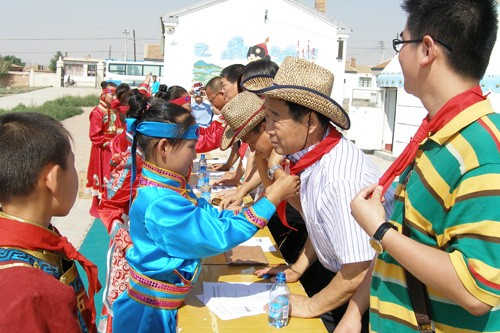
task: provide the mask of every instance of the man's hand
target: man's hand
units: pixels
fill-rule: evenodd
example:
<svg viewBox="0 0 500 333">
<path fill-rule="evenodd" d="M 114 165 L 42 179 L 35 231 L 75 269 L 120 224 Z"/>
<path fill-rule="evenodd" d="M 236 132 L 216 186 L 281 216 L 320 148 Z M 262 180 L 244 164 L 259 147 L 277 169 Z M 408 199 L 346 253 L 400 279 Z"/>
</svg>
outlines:
<svg viewBox="0 0 500 333">
<path fill-rule="evenodd" d="M 241 206 L 243 203 L 243 196 L 240 195 L 237 190 L 237 192 L 231 195 L 226 196 L 221 202 L 219 206 L 222 208 L 220 209 L 228 209 L 229 206 L 236 206 L 241 207 Z"/>
<path fill-rule="evenodd" d="M 227 171 L 231 168 L 228 165 L 220 163 L 215 163 L 217 164 L 212 164 L 212 169 L 215 171 Z"/>
<path fill-rule="evenodd" d="M 385 200 L 382 194 L 383 187 L 376 184 L 372 184 L 359 192 L 351 202 L 351 213 L 358 223 L 369 236 L 373 236 L 380 225 L 385 222 L 385 211 L 382 204 Z"/>
<path fill-rule="evenodd" d="M 300 180 L 299 176 L 286 175 L 277 179 L 274 183 L 266 188 L 266 197 L 277 207 L 282 201 L 295 196 L 299 194 L 300 186 Z"/>
<path fill-rule="evenodd" d="M 279 265 L 281 266 L 268 267 L 254 271 L 254 274 L 260 277 L 267 274 L 268 275 L 274 275 L 274 276 L 278 274 L 278 272 L 284 272 L 286 276 L 286 282 L 293 283 L 293 282 L 297 282 L 301 276 L 302 275 L 298 271 L 293 268 L 293 265 Z M 275 282 L 275 278 L 274 278 L 270 281 Z"/>
</svg>

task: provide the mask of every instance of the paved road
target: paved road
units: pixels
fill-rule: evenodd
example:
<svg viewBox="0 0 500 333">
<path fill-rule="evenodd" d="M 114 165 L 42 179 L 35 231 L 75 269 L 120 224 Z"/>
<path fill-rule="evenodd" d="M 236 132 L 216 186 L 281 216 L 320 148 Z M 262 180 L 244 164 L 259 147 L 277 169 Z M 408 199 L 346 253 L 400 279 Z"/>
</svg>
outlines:
<svg viewBox="0 0 500 333">
<path fill-rule="evenodd" d="M 79 248 L 83 241 L 94 220 L 88 213 L 91 203 L 91 197 L 83 193 L 86 184 L 86 174 L 91 144 L 88 136 L 89 122 L 89 115 L 92 108 L 83 108 L 84 113 L 63 121 L 64 126 L 68 129 L 73 138 L 76 169 L 79 175 L 80 185 L 78 197 L 72 210 L 66 217 L 55 217 L 52 222 L 60 231 L 64 235 L 73 243 L 75 247 Z M 89 88 L 47 88 L 23 94 L 14 95 L 6 97 L 0 97 L 0 108 L 7 109 L 15 106 L 20 103 L 40 105 L 46 101 L 58 98 L 67 95 L 76 95 L 83 96 L 91 94 L 99 94 L 100 90 Z M 381 171 L 385 171 L 391 163 L 391 161 L 381 158 L 379 154 L 369 154 L 368 156 L 372 159 Z"/>
<path fill-rule="evenodd" d="M 19 104 L 24 104 L 25 106 L 40 105 L 48 101 L 62 97 L 66 95 L 75 96 L 86 96 L 92 94 L 99 96 L 101 90 L 92 88 L 80 88 L 76 87 L 60 88 L 51 87 L 47 88 L 41 89 L 26 93 L 13 95 L 0 98 L 0 109 L 4 109 L 8 110 L 13 108 Z"/>
</svg>

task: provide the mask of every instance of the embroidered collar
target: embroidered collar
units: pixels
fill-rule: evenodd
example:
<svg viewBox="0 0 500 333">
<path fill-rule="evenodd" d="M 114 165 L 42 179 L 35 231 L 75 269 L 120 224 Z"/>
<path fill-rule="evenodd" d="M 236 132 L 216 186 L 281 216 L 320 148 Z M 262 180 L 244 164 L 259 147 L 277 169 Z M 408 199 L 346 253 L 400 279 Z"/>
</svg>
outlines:
<svg viewBox="0 0 500 333">
<path fill-rule="evenodd" d="M 293 163 L 297 163 L 302 157 L 317 146 L 317 144 L 310 146 L 303 149 L 290 155 L 285 156 L 293 162 Z M 330 132 L 330 128 L 328 127 L 327 131 L 326 131 L 322 140 L 326 138 L 329 134 Z"/>
<path fill-rule="evenodd" d="M 49 231 L 54 233 L 59 236 L 54 230 L 53 226 L 50 224 L 48 228 L 39 224 L 22 219 L 11 215 L 7 214 L 0 210 L 0 217 L 15 221 L 32 225 Z"/>
<path fill-rule="evenodd" d="M 139 182 L 139 186 L 142 187 L 153 186 L 171 189 L 172 190 L 182 195 L 183 197 L 188 198 L 188 194 L 191 190 L 187 188 L 187 179 L 183 176 L 174 172 L 155 166 L 148 162 L 144 160 Z"/>
</svg>

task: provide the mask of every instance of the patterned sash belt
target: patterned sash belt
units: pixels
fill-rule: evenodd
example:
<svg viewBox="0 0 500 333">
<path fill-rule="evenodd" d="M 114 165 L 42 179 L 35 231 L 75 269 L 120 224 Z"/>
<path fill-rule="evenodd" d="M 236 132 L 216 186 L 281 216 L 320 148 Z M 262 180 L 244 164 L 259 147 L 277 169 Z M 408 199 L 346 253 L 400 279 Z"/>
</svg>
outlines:
<svg viewBox="0 0 500 333">
<path fill-rule="evenodd" d="M 138 273 L 130 266 L 130 274 L 129 283 L 127 288 L 127 292 L 130 297 L 140 303 L 156 308 L 169 310 L 178 308 L 183 302 L 193 285 L 183 286 L 179 286 L 152 279 Z"/>
</svg>

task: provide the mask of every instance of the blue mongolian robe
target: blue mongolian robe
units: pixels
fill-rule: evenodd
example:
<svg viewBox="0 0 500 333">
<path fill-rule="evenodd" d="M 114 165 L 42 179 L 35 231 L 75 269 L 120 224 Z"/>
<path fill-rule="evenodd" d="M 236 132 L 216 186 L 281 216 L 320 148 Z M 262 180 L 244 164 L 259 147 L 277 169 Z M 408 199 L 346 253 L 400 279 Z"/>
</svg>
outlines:
<svg viewBox="0 0 500 333">
<path fill-rule="evenodd" d="M 126 257 L 131 269 L 127 292 L 122 293 L 114 304 L 113 332 L 176 332 L 177 310 L 196 280 L 201 267 L 202 258 L 216 255 L 225 252 L 250 238 L 261 228 L 265 227 L 269 219 L 275 211 L 275 206 L 265 197 L 249 208 L 236 215 L 231 211 L 220 211 L 202 198 L 198 199 L 184 176 L 153 166 L 145 161 L 139 181 L 139 188 L 130 211 L 131 226 L 130 233 L 134 246 L 127 252 Z"/>
</svg>

